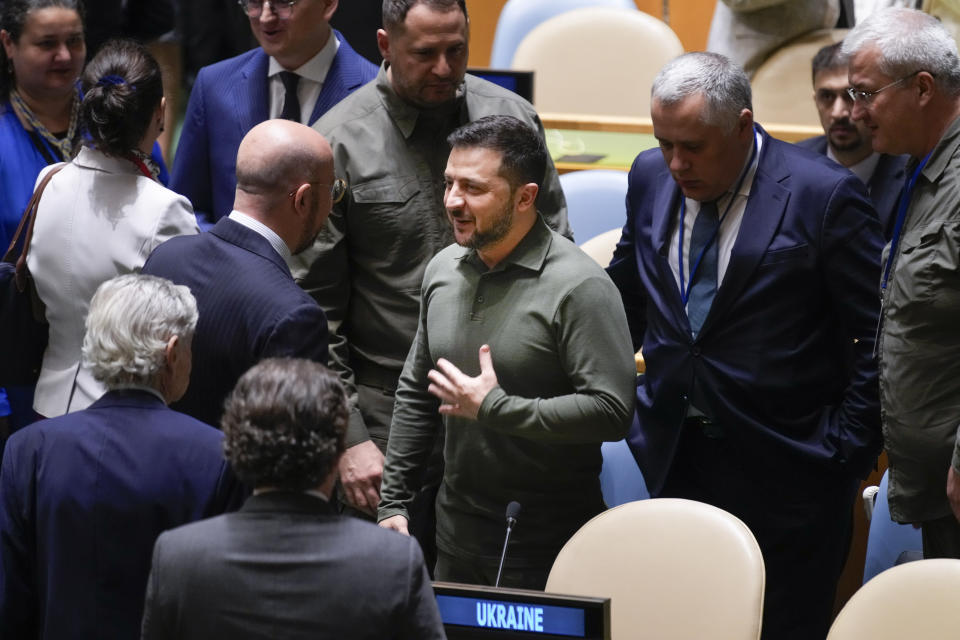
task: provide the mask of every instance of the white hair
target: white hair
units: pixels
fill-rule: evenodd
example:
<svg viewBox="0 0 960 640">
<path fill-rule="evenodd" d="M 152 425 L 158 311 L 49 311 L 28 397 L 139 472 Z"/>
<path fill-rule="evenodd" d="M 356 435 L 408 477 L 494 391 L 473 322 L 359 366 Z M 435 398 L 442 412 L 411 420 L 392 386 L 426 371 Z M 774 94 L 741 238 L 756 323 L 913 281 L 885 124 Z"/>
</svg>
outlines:
<svg viewBox="0 0 960 640">
<path fill-rule="evenodd" d="M 188 343 L 196 328 L 198 313 L 196 302 L 188 287 L 174 284 L 168 280 L 153 276 L 137 274 L 128 274 L 113 278 L 100 285 L 91 300 L 82 349 L 83 362 L 91 368 L 94 377 L 109 389 L 134 384 L 157 387 L 157 377 L 165 363 L 165 350 L 170 339 L 175 336 Z"/>
<path fill-rule="evenodd" d="M 960 61 L 956 42 L 944 26 L 935 18 L 919 10 L 897 7 L 889 7 L 875 12 L 854 28 L 844 39 L 842 50 L 844 56 L 850 58 L 866 48 L 877 47 L 880 53 L 877 65 L 882 74 L 892 77 L 901 77 L 920 71 L 926 71 L 933 75 L 938 86 L 951 95 L 960 94 Z"/>
<path fill-rule="evenodd" d="M 752 110 L 752 95 L 749 80 L 741 67 L 721 54 L 706 52 L 690 52 L 682 55 L 667 63 L 660 71 L 654 80 L 651 90 L 651 99 L 665 105 L 677 104 L 690 96 L 699 94 L 704 96 L 706 107 L 701 117 L 706 124 L 734 128 L 743 109 Z"/>
</svg>

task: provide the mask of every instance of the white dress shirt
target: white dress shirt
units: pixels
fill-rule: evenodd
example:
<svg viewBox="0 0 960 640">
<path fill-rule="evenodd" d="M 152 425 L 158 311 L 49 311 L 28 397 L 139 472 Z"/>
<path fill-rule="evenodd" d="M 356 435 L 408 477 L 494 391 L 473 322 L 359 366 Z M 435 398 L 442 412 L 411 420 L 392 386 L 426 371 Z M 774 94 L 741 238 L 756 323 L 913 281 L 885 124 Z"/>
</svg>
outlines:
<svg viewBox="0 0 960 640">
<path fill-rule="evenodd" d="M 326 44 L 317 54 L 300 67 L 291 71 L 300 77 L 297 91 L 301 112 L 301 124 L 310 125 L 309 120 L 320 94 L 327 75 L 340 45 L 332 29 Z M 274 119 L 279 117 L 284 105 L 285 89 L 279 73 L 287 70 L 274 58 L 270 56 L 268 71 L 270 99 L 269 118 Z"/>
<path fill-rule="evenodd" d="M 274 250 L 288 263 L 292 255 L 291 250 L 278 234 L 268 227 L 259 221 L 237 210 L 233 210 L 229 215 L 230 219 L 242 225 L 266 239 Z"/>
<path fill-rule="evenodd" d="M 731 193 L 737 184 L 730 185 L 729 191 L 717 201 L 718 215 L 723 216 L 718 233 L 718 254 L 717 289 L 721 285 L 729 262 L 733 246 L 738 235 L 756 171 L 762 145 L 762 136 L 755 130 L 756 154 L 748 155 L 745 165 L 745 172 L 738 194 Z M 700 210 L 700 202 L 690 198 L 685 198 L 686 207 L 683 234 L 683 259 L 684 281 L 689 288 L 691 259 L 689 255 L 690 243 L 695 220 Z M 680 280 L 680 265 L 678 259 L 678 251 L 679 235 L 677 231 L 679 217 L 679 206 L 674 214 L 668 259 L 679 288 Z M 693 256 L 694 262 L 698 256 Z"/>
</svg>

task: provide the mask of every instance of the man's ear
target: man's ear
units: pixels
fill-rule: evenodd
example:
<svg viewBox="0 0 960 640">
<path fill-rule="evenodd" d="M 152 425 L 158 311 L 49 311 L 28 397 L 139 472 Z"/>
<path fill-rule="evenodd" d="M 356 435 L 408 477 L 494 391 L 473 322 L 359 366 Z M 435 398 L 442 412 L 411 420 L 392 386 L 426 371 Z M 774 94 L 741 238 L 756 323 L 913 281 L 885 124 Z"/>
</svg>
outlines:
<svg viewBox="0 0 960 640">
<path fill-rule="evenodd" d="M 539 189 L 538 185 L 534 183 L 528 183 L 519 187 L 516 191 L 515 200 L 515 204 L 517 211 L 522 212 L 526 211 L 532 208 L 535 210 L 535 202 Z"/>
<path fill-rule="evenodd" d="M 338 7 L 339 0 L 327 0 L 327 6 L 324 12 L 324 20 L 329 23 Z"/>
<path fill-rule="evenodd" d="M 293 202 L 295 210 L 298 216 L 302 217 L 308 214 L 310 210 L 310 199 L 315 195 L 312 193 L 313 185 L 304 182 L 294 193 Z"/>
<path fill-rule="evenodd" d="M 172 336 L 168 341 L 164 351 L 166 365 L 172 369 L 181 355 L 179 349 L 177 349 L 179 342 L 179 336 Z"/>
<path fill-rule="evenodd" d="M 754 124 L 752 111 L 748 109 L 743 108 L 738 117 L 738 131 L 740 135 L 745 137 L 753 134 L 753 124 Z"/>
<path fill-rule="evenodd" d="M 922 71 L 917 74 L 915 81 L 918 92 L 918 101 L 920 106 L 925 106 L 929 103 L 933 96 L 936 88 L 935 84 L 935 80 L 929 72 Z"/>
<path fill-rule="evenodd" d="M 381 57 L 389 63 L 390 61 L 390 45 L 389 36 L 385 29 L 378 29 L 376 34 L 378 47 Z"/>
</svg>

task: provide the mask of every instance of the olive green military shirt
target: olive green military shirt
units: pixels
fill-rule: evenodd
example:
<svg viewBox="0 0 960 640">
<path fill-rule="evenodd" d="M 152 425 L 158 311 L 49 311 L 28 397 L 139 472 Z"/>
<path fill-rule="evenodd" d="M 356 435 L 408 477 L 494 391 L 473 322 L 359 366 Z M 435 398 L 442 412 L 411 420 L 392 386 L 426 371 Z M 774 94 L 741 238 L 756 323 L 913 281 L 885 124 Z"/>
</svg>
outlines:
<svg viewBox="0 0 960 640">
<path fill-rule="evenodd" d="M 632 344 L 620 295 L 605 272 L 576 246 L 539 221 L 508 257 L 489 270 L 473 250 L 452 245 L 429 262 L 424 279 L 418 331 L 400 378 L 384 474 L 379 519 L 405 514 L 435 436 L 438 400 L 427 392 L 427 373 L 442 356 L 470 376 L 479 375 L 479 347 L 488 343 L 499 384 L 482 402 L 477 420 L 445 416 L 444 478 L 437 502 L 437 543 L 440 548 L 461 558 L 496 558 L 502 544 L 505 507 L 513 499 L 523 504 L 523 516 L 511 539 L 511 559 L 552 557 L 579 527 L 604 508 L 598 477 L 601 467 L 600 442 L 624 438 L 634 412 L 636 381 Z"/>
<path fill-rule="evenodd" d="M 468 74 L 455 102 L 435 110 L 420 109 L 403 101 L 392 89 L 383 65 L 376 80 L 354 92 L 320 118 L 314 126 L 332 144 L 335 172 L 349 184 L 348 194 L 334 209 L 313 248 L 294 258 L 292 270 L 296 279 L 314 297 L 326 313 L 330 331 L 330 366 L 339 373 L 353 405 L 346 442 L 348 447 L 368 439 L 367 427 L 358 409 L 356 383 L 366 383 L 392 392 L 416 330 L 422 278 L 428 261 L 454 239 L 443 204 L 445 166 L 449 152 L 446 136 L 461 125 L 487 115 L 512 115 L 544 134 L 534 107 L 514 93 Z M 555 168 L 550 161 L 535 205 L 553 229 L 569 236 L 564 197 Z M 375 432 L 374 439 L 382 446 L 388 434 Z"/>
<path fill-rule="evenodd" d="M 949 126 L 916 182 L 883 300 L 878 346 L 883 434 L 890 462 L 889 503 L 892 518 L 902 522 L 919 522 L 937 519 L 952 513 L 945 492 L 947 471 L 957 446 L 957 430 L 960 423 L 960 118 Z M 910 176 L 918 163 L 914 158 L 905 168 Z"/>
</svg>

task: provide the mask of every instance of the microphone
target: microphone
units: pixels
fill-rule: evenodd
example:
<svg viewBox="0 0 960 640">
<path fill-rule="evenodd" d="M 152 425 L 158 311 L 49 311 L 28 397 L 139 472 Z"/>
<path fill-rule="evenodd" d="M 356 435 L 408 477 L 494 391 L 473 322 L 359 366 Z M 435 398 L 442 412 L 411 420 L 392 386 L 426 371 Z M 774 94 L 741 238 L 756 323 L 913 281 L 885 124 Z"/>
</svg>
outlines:
<svg viewBox="0 0 960 640">
<path fill-rule="evenodd" d="M 512 501 L 507 505 L 506 512 L 506 517 L 507 529 L 497 575 L 494 587 L 499 587 L 501 577 L 511 533 L 513 528 L 517 522 L 517 518 L 522 509 L 520 503 L 516 501 Z"/>
</svg>

